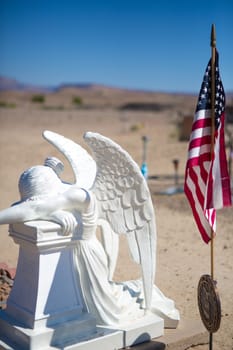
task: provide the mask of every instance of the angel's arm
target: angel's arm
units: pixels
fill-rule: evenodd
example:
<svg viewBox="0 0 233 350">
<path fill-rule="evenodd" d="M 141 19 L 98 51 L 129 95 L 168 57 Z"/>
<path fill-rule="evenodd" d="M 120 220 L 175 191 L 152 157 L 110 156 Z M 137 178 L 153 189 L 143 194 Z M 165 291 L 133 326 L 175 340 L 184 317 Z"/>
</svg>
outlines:
<svg viewBox="0 0 233 350">
<path fill-rule="evenodd" d="M 77 222 L 73 214 L 67 211 L 63 210 L 58 210 L 51 212 L 43 212 L 44 208 L 43 207 L 39 209 L 34 204 L 36 203 L 28 202 L 23 202 L 25 203 L 20 203 L 12 207 L 6 209 L 0 212 L 0 224 L 10 224 L 40 219 L 41 220 L 46 220 L 55 222 L 62 226 L 63 232 L 66 235 L 71 233 L 77 225 Z"/>
<path fill-rule="evenodd" d="M 56 212 L 60 210 L 69 210 L 76 209 L 82 211 L 89 203 L 90 198 L 88 193 L 84 190 L 73 187 L 63 193 L 47 197 L 46 199 L 39 199 L 32 201 L 21 202 L 9 208 L 5 209 L 0 212 L 0 224 L 10 224 L 14 223 L 40 219 L 51 219 L 52 213 Z"/>
<path fill-rule="evenodd" d="M 28 202 L 23 202 L 15 205 L 9 208 L 0 211 L 0 224 L 10 224 L 18 222 L 22 222 L 37 219 L 36 210 L 35 212 L 34 204 L 36 203 Z"/>
</svg>

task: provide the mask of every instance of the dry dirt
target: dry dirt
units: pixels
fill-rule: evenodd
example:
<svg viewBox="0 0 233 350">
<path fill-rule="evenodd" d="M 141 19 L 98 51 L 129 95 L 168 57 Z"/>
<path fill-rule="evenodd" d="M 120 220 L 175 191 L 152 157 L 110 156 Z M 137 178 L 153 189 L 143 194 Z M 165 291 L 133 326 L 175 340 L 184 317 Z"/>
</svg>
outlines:
<svg viewBox="0 0 233 350">
<path fill-rule="evenodd" d="M 113 139 L 129 152 L 136 162 L 141 166 L 142 156 L 142 136 L 147 135 L 149 139 L 148 145 L 147 162 L 149 170 L 149 175 L 155 178 L 148 180 L 156 215 L 158 240 L 157 253 L 157 268 L 156 283 L 167 296 L 174 299 L 179 310 L 182 318 L 200 318 L 197 303 L 197 287 L 199 279 L 202 274 L 210 274 L 210 247 L 202 241 L 194 223 L 190 208 L 183 193 L 172 195 L 161 194 L 166 189 L 174 185 L 173 173 L 174 175 L 173 159 L 179 159 L 179 182 L 182 187 L 187 150 L 187 142 L 179 142 L 178 137 L 178 129 L 179 113 L 183 103 L 186 113 L 193 112 L 195 107 L 192 98 L 187 102 L 185 98 L 174 97 L 171 100 L 175 107 L 155 112 L 151 111 L 139 111 L 121 110 L 114 108 L 114 104 L 100 105 L 93 108 L 84 108 L 76 109 L 60 101 L 60 97 L 51 96 L 51 103 L 59 105 L 63 103 L 63 108 L 46 108 L 30 103 L 21 96 L 16 95 L 13 100 L 18 103 L 15 108 L 0 108 L 0 210 L 8 207 L 19 198 L 17 184 L 20 174 L 27 168 L 33 165 L 42 164 L 46 156 L 51 155 L 59 156 L 64 160 L 42 137 L 42 131 L 46 129 L 60 133 L 86 147 L 82 139 L 84 131 L 95 131 Z M 214 349 L 233 350 L 233 260 L 232 207 L 218 212 L 217 217 L 217 236 L 215 240 L 215 274 L 221 299 L 222 309 L 222 318 L 220 330 L 214 335 Z M 17 264 L 18 248 L 8 236 L 8 227 L 4 224 L 0 229 L 0 262 L 4 262 L 14 268 Z M 129 261 L 126 241 L 122 237 L 121 246 L 121 251 L 115 275 L 115 279 L 128 279 L 137 277 L 139 273 L 138 267 Z M 66 161 L 64 180 L 72 181 L 72 174 Z M 208 345 L 200 345 L 197 349 L 208 350 Z M 156 97 L 159 101 L 167 99 L 162 95 Z M 174 104 L 179 99 L 179 106 Z M 1 99 L 6 98 L 2 94 Z"/>
</svg>

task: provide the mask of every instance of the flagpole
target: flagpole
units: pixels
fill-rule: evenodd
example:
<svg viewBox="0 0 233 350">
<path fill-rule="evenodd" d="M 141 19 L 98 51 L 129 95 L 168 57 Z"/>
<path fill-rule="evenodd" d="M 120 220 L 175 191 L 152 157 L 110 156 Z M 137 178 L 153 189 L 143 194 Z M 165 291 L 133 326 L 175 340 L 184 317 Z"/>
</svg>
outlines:
<svg viewBox="0 0 233 350">
<path fill-rule="evenodd" d="M 216 49 L 216 35 L 215 28 L 214 24 L 212 24 L 211 35 L 211 158 L 213 157 L 214 153 L 214 144 L 215 124 L 215 69 Z M 212 228 L 211 233 L 211 276 L 213 280 L 214 278 L 214 232 Z"/>
<path fill-rule="evenodd" d="M 211 241 L 209 247 L 211 249 L 210 254 L 211 274 L 205 274 L 201 276 L 198 285 L 198 304 L 201 318 L 205 327 L 209 333 L 209 349 L 212 350 L 213 342 L 213 334 L 219 329 L 221 321 L 221 304 L 217 287 L 217 283 L 214 277 L 214 249 L 216 217 L 216 209 L 231 205 L 231 197 L 230 184 L 226 160 L 224 137 L 224 127 L 225 95 L 219 72 L 218 61 L 218 53 L 216 47 L 216 37 L 214 24 L 212 25 L 211 34 L 211 46 L 212 54 L 207 66 L 202 83 L 196 108 L 189 146 L 188 160 L 186 166 L 184 190 L 192 208 L 195 220 L 204 241 L 207 242 Z M 207 138 L 204 132 L 200 143 L 200 136 L 199 129 L 203 131 L 207 126 L 210 130 Z M 206 173 L 205 162 L 208 158 L 209 168 L 209 172 Z M 202 222 L 206 223 L 205 219 L 208 220 L 209 225 L 203 226 Z M 208 231 L 213 226 L 214 230 Z"/>
<path fill-rule="evenodd" d="M 215 71 L 216 49 L 216 35 L 215 28 L 214 24 L 212 24 L 211 33 L 211 159 L 213 159 L 214 153 L 214 145 L 215 125 Z M 212 227 L 211 232 L 211 247 L 210 245 L 211 253 L 210 252 L 211 259 L 211 277 L 213 281 L 214 279 L 214 232 Z M 211 331 L 209 334 L 209 350 L 213 350 L 213 334 Z"/>
</svg>

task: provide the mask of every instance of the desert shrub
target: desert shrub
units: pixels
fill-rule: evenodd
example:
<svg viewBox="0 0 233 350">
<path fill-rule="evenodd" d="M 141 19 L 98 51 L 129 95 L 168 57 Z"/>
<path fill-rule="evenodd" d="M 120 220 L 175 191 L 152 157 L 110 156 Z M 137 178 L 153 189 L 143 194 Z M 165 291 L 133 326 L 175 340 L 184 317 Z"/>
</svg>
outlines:
<svg viewBox="0 0 233 350">
<path fill-rule="evenodd" d="M 81 97 L 79 96 L 74 96 L 72 99 L 72 103 L 77 106 L 78 106 L 82 105 L 83 101 Z"/>
<path fill-rule="evenodd" d="M 42 94 L 35 94 L 37 95 L 33 95 L 31 99 L 32 102 L 35 103 L 44 103 L 45 101 L 45 96 Z"/>
<path fill-rule="evenodd" d="M 16 106 L 16 104 L 14 103 L 9 103 L 5 101 L 0 101 L 0 108 L 15 108 Z"/>
<path fill-rule="evenodd" d="M 130 131 L 134 132 L 138 131 L 144 127 L 145 126 L 141 123 L 139 123 L 131 125 L 130 130 Z"/>
<path fill-rule="evenodd" d="M 7 107 L 7 102 L 4 101 L 0 101 L 0 107 L 5 108 Z"/>
<path fill-rule="evenodd" d="M 158 112 L 161 111 L 168 110 L 172 107 L 171 106 L 170 104 L 159 103 L 143 102 L 130 102 L 120 106 L 121 111 L 122 110 L 126 110 L 143 111 L 154 111 Z"/>
</svg>

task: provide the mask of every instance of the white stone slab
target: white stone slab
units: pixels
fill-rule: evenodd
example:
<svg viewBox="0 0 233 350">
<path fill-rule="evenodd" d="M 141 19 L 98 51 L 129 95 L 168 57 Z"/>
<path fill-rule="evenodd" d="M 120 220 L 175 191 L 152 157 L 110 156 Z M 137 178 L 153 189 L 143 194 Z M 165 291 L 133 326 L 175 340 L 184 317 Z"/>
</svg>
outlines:
<svg viewBox="0 0 233 350">
<path fill-rule="evenodd" d="M 80 326 L 84 329 L 83 323 L 80 325 L 77 320 L 72 322 L 72 326 L 68 324 L 59 325 L 53 328 L 44 327 L 40 329 L 29 329 L 18 326 L 10 325 L 9 318 L 5 322 L 1 314 L 0 327 L 4 330 L 4 334 L 1 334 L 0 346 L 0 350 L 50 350 L 54 349 L 71 350 L 114 350 L 122 348 L 123 338 L 124 336 L 122 331 L 118 331 L 102 328 L 96 328 L 94 332 L 91 334 L 88 326 L 88 332 L 83 331 L 82 335 L 77 331 Z M 62 344 L 59 344 L 59 339 L 61 340 Z M 65 338 L 67 342 L 63 342 Z M 18 344 L 14 343 L 15 340 Z"/>
<path fill-rule="evenodd" d="M 73 322 L 73 332 L 69 333 L 71 329 L 70 325 L 63 324 L 54 329 L 46 327 L 39 329 L 28 329 L 18 326 L 13 326 L 9 327 L 9 318 L 5 324 L 1 314 L 0 324 L 0 328 L 4 329 L 4 335 L 1 335 L 0 346 L 0 350 L 48 350 L 52 349 L 75 350 L 114 350 L 123 348 L 145 342 L 147 342 L 161 334 L 163 327 L 163 321 L 159 319 L 156 324 L 155 320 L 150 317 L 145 317 L 142 322 L 137 322 L 124 328 L 123 330 L 119 330 L 101 327 L 97 327 L 95 332 L 92 335 L 88 330 L 88 334 L 83 333 L 82 336 L 80 334 L 75 337 L 77 330 L 79 326 L 77 322 Z M 16 346 L 11 338 L 11 334 L 14 334 L 14 338 L 17 342 Z M 61 339 L 63 345 L 60 346 L 58 337 Z M 65 332 L 68 328 L 69 334 Z M 65 338 L 68 340 L 64 343 Z M 49 347 L 48 344 L 52 344 Z"/>
<path fill-rule="evenodd" d="M 50 327 L 45 326 L 37 327 L 33 329 L 26 327 L 10 317 L 3 311 L 0 312 L 0 339 L 7 344 L 17 350 L 34 350 L 45 349 L 49 345 L 57 347 L 59 349 L 64 347 L 64 344 L 73 344 L 82 341 L 87 338 L 96 336 L 97 332 L 95 322 L 93 318 L 90 314 L 82 314 L 82 316 L 74 320 L 68 321 L 63 323 L 59 323 Z"/>
<path fill-rule="evenodd" d="M 20 326 L 3 311 L 0 312 L 0 349 L 34 350 L 49 349 L 80 350 L 91 350 L 95 349 L 106 350 L 115 350 L 149 341 L 163 334 L 164 322 L 162 319 L 152 314 L 146 316 L 132 324 L 126 325 L 120 329 L 112 327 L 96 327 L 88 313 L 85 318 L 83 314 L 81 319 L 58 324 L 51 327 L 43 327 L 31 329 Z M 93 331 L 90 333 L 90 324 L 93 323 Z"/>
<path fill-rule="evenodd" d="M 122 348 L 150 341 L 151 339 L 156 338 L 164 334 L 164 320 L 161 318 L 151 313 L 146 315 L 140 319 L 119 328 L 123 333 L 123 340 L 121 348 Z M 110 329 L 115 329 L 112 327 L 107 327 Z"/>
</svg>

